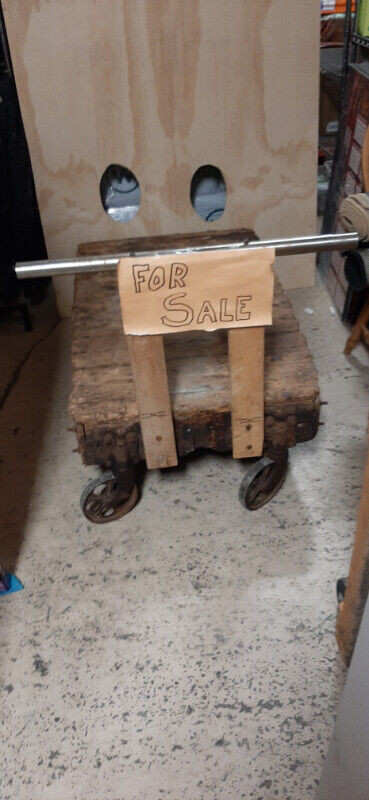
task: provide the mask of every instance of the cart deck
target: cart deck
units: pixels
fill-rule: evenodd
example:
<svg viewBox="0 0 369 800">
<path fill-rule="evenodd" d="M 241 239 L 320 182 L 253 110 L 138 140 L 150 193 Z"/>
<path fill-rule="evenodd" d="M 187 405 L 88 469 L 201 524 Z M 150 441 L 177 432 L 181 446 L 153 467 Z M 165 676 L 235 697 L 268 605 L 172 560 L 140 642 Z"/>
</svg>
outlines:
<svg viewBox="0 0 369 800">
<path fill-rule="evenodd" d="M 85 464 L 99 464 L 121 475 L 144 459 L 138 412 L 126 337 L 123 332 L 116 276 L 113 272 L 76 275 L 73 320 L 72 363 L 72 390 L 70 400 L 70 413 L 75 423 L 79 451 Z M 226 330 L 211 333 L 194 332 L 177 335 L 167 334 L 164 338 L 168 377 L 178 456 L 183 456 L 201 448 L 231 452 L 230 382 Z M 273 325 L 265 331 L 265 429 L 264 452 L 280 465 L 280 470 L 285 471 L 287 448 L 313 438 L 317 432 L 320 405 L 317 373 L 304 337 L 281 285 L 276 278 L 274 296 Z M 121 252 L 132 246 L 127 240 L 80 245 L 79 254 L 84 255 Z M 155 249 L 155 240 L 144 239 L 141 245 L 147 249 Z M 246 242 L 250 237 L 250 231 L 240 231 Z M 178 247 L 186 243 L 186 237 L 178 237 Z M 168 237 L 168 245 L 173 246 L 173 237 Z"/>
</svg>

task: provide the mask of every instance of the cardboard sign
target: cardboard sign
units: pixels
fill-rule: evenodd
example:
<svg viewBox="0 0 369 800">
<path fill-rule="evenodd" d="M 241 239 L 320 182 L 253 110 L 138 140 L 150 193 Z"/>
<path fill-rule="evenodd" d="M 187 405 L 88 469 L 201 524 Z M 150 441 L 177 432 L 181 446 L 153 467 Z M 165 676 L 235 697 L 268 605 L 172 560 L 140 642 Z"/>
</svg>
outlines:
<svg viewBox="0 0 369 800">
<path fill-rule="evenodd" d="M 275 254 L 273 248 L 248 249 L 238 250 L 203 251 L 198 253 L 131 258 L 121 258 L 118 269 L 118 280 L 125 333 L 133 335 L 164 334 L 195 330 L 213 331 L 220 328 L 227 329 L 270 325 L 272 321 L 273 288 L 274 276 L 272 266 Z"/>
</svg>

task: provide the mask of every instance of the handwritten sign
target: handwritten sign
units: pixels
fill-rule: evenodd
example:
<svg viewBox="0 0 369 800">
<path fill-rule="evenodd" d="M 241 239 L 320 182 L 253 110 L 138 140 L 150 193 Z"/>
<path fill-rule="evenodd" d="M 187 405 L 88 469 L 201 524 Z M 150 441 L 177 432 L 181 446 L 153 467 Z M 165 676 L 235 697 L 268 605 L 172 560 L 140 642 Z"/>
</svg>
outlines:
<svg viewBox="0 0 369 800">
<path fill-rule="evenodd" d="M 247 249 L 239 250 L 206 251 L 182 255 L 156 255 L 152 257 L 121 258 L 118 270 L 118 279 L 125 334 L 133 335 L 162 334 L 195 330 L 213 331 L 220 328 L 227 329 L 270 325 L 272 320 L 274 248 Z"/>
</svg>

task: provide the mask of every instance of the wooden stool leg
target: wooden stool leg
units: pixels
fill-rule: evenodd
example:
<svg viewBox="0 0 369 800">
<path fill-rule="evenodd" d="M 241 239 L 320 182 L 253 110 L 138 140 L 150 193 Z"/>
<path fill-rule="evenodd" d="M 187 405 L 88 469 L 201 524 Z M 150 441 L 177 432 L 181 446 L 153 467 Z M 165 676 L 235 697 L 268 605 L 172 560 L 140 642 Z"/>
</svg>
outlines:
<svg viewBox="0 0 369 800">
<path fill-rule="evenodd" d="M 354 544 L 347 585 L 344 598 L 339 607 L 336 629 L 336 637 L 343 660 L 349 666 L 369 589 L 369 449 L 368 451 L 362 492 L 359 509 Z"/>
<path fill-rule="evenodd" d="M 344 352 L 345 355 L 349 355 L 354 348 L 359 342 L 363 335 L 363 329 L 366 325 L 369 320 L 369 297 L 365 302 L 361 311 L 348 339 L 347 340 Z"/>
<path fill-rule="evenodd" d="M 228 344 L 231 380 L 232 431 L 233 458 L 240 458 L 260 456 L 263 450 L 264 434 L 264 327 L 253 327 L 228 330 Z"/>
<path fill-rule="evenodd" d="M 174 466 L 178 463 L 166 368 L 164 346 L 162 336 L 127 336 L 136 392 L 146 461 L 148 469 L 164 468 Z"/>
</svg>

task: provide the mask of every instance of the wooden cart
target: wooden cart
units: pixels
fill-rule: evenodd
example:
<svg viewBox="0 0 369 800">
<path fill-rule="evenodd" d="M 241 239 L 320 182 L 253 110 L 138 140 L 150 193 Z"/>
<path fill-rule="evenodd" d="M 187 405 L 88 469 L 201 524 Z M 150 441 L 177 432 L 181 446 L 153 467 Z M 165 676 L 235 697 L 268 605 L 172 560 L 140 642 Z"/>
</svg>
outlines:
<svg viewBox="0 0 369 800">
<path fill-rule="evenodd" d="M 127 341 L 123 333 L 116 275 L 112 273 L 96 273 L 76 276 L 73 321 L 72 365 L 73 373 L 70 412 L 75 423 L 79 451 L 85 464 L 98 464 L 107 472 L 87 486 L 81 499 L 84 512 L 91 521 L 108 522 L 130 511 L 138 500 L 140 467 L 145 460 Z M 266 330 L 265 361 L 265 428 L 263 457 L 253 462 L 241 486 L 240 497 L 248 509 L 257 509 L 277 493 L 285 477 L 289 447 L 314 438 L 318 427 L 320 404 L 316 369 L 290 304 L 278 280 L 275 281 L 273 325 Z M 165 350 L 169 385 L 178 457 L 184 456 L 202 448 L 218 451 L 231 451 L 230 385 L 226 330 L 210 333 L 195 332 L 165 336 Z M 139 248 L 155 251 L 159 245 L 163 248 L 163 236 L 149 239 L 99 242 L 80 245 L 78 253 L 83 256 L 127 252 Z M 243 229 L 238 231 L 182 236 L 168 236 L 165 240 L 169 249 L 235 240 L 247 242 L 255 238 L 253 232 Z"/>
</svg>

